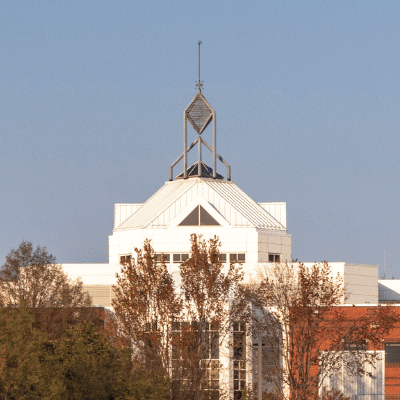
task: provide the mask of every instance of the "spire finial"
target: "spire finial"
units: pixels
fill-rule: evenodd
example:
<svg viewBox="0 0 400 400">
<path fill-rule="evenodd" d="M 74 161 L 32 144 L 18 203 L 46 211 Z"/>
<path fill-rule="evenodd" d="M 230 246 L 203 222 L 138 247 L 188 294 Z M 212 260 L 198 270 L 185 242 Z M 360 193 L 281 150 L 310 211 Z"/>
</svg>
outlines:
<svg viewBox="0 0 400 400">
<path fill-rule="evenodd" d="M 198 91 L 201 92 L 201 88 L 203 85 L 201 80 L 200 79 L 200 46 L 202 43 L 202 41 L 199 41 L 198 44 L 198 81 L 196 85 L 198 87 Z"/>
</svg>

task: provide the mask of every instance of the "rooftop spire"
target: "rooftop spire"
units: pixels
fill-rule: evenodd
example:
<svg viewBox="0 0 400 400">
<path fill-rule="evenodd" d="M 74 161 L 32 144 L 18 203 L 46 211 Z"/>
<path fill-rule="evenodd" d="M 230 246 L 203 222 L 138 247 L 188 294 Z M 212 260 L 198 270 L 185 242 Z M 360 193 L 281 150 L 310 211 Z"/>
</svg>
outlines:
<svg viewBox="0 0 400 400">
<path fill-rule="evenodd" d="M 200 46 L 202 42 L 198 41 L 198 79 L 197 84 L 198 92 L 192 101 L 184 111 L 184 151 L 170 167 L 170 180 L 173 181 L 173 168 L 183 157 L 184 171 L 177 178 L 187 179 L 191 177 L 198 177 L 218 179 L 223 179 L 223 176 L 216 172 L 216 163 L 218 158 L 227 168 L 227 180 L 231 180 L 231 167 L 216 151 L 216 115 L 215 111 L 205 98 L 201 92 L 202 83 L 200 75 Z M 188 168 L 188 152 L 197 144 L 198 150 L 198 161 L 192 167 Z M 202 144 L 212 153 L 213 167 L 211 168 L 202 161 Z M 201 135 L 211 122 L 213 127 L 213 146 L 210 146 Z M 192 144 L 188 146 L 187 139 L 187 122 L 188 120 L 198 135 Z"/>
<path fill-rule="evenodd" d="M 201 92 L 201 88 L 203 85 L 201 80 L 200 79 L 200 46 L 202 43 L 200 40 L 198 43 L 198 81 L 196 85 L 198 87 L 198 91 Z"/>
</svg>

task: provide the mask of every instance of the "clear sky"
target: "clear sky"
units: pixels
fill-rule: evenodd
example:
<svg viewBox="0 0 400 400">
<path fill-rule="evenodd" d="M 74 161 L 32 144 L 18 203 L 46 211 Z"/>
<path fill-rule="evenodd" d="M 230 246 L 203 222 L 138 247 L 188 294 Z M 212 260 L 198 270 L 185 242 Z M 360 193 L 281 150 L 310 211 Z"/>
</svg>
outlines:
<svg viewBox="0 0 400 400">
<path fill-rule="evenodd" d="M 287 201 L 288 232 L 292 235 L 292 256 L 302 261 L 342 261 L 380 265 L 381 275 L 386 252 L 386 276 L 400 278 L 400 133 L 400 1 L 223 1 L 14 1 L 0 2 L 0 265 L 4 263 L 5 255 L 24 239 L 46 247 L 61 262 L 108 262 L 108 236 L 112 233 L 114 203 L 143 203 L 168 180 L 168 167 L 182 152 L 182 112 L 196 94 L 197 64 L 197 41 L 202 40 L 202 67 L 203 93 L 218 113 L 218 151 L 232 166 L 232 180 L 257 202 Z M 175 169 L 176 175 L 183 169 L 180 164 Z M 210 141 L 209 129 L 203 134 Z"/>
</svg>

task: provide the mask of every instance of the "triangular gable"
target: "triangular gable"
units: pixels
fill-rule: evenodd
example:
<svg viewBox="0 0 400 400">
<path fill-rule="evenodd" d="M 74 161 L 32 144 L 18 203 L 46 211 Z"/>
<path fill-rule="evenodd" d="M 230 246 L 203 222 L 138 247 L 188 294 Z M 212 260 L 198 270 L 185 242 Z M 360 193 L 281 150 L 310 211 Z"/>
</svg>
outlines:
<svg viewBox="0 0 400 400">
<path fill-rule="evenodd" d="M 201 205 L 197 205 L 178 226 L 221 226 Z"/>
<path fill-rule="evenodd" d="M 230 227 L 229 222 L 208 202 L 201 197 L 197 197 L 187 206 L 183 212 L 179 215 L 169 224 L 168 228 L 178 227 L 201 226 L 215 226 Z"/>
</svg>

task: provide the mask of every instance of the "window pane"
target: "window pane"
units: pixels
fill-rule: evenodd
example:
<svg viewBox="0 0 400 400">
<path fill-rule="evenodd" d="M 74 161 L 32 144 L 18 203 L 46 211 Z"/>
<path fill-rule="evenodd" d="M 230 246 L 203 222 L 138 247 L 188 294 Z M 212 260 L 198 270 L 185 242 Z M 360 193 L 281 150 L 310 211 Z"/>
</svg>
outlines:
<svg viewBox="0 0 400 400">
<path fill-rule="evenodd" d="M 400 363 L 400 343 L 386 343 L 385 346 L 385 362 L 388 363 Z"/>
<path fill-rule="evenodd" d="M 230 262 L 237 262 L 237 254 L 230 254 Z"/>
<path fill-rule="evenodd" d="M 121 264 L 128 263 L 130 261 L 132 256 L 130 255 L 121 255 L 120 258 L 120 262 Z"/>
<path fill-rule="evenodd" d="M 237 359 L 244 359 L 245 357 L 245 334 L 240 332 L 236 332 L 235 334 L 234 332 L 234 358 Z"/>
<path fill-rule="evenodd" d="M 245 262 L 245 254 L 238 254 L 238 261 L 241 262 Z"/>
<path fill-rule="evenodd" d="M 174 321 L 172 323 L 172 330 L 179 331 L 180 329 L 180 322 Z"/>
<path fill-rule="evenodd" d="M 173 262 L 175 263 L 179 263 L 180 261 L 180 254 L 173 254 Z"/>
<path fill-rule="evenodd" d="M 218 332 L 212 332 L 211 335 L 211 358 L 214 359 L 219 359 L 219 336 Z"/>
<path fill-rule="evenodd" d="M 366 344 L 364 343 L 345 343 L 345 350 L 366 350 Z"/>
<path fill-rule="evenodd" d="M 269 262 L 280 262 L 280 254 L 277 254 L 269 253 Z"/>
</svg>

